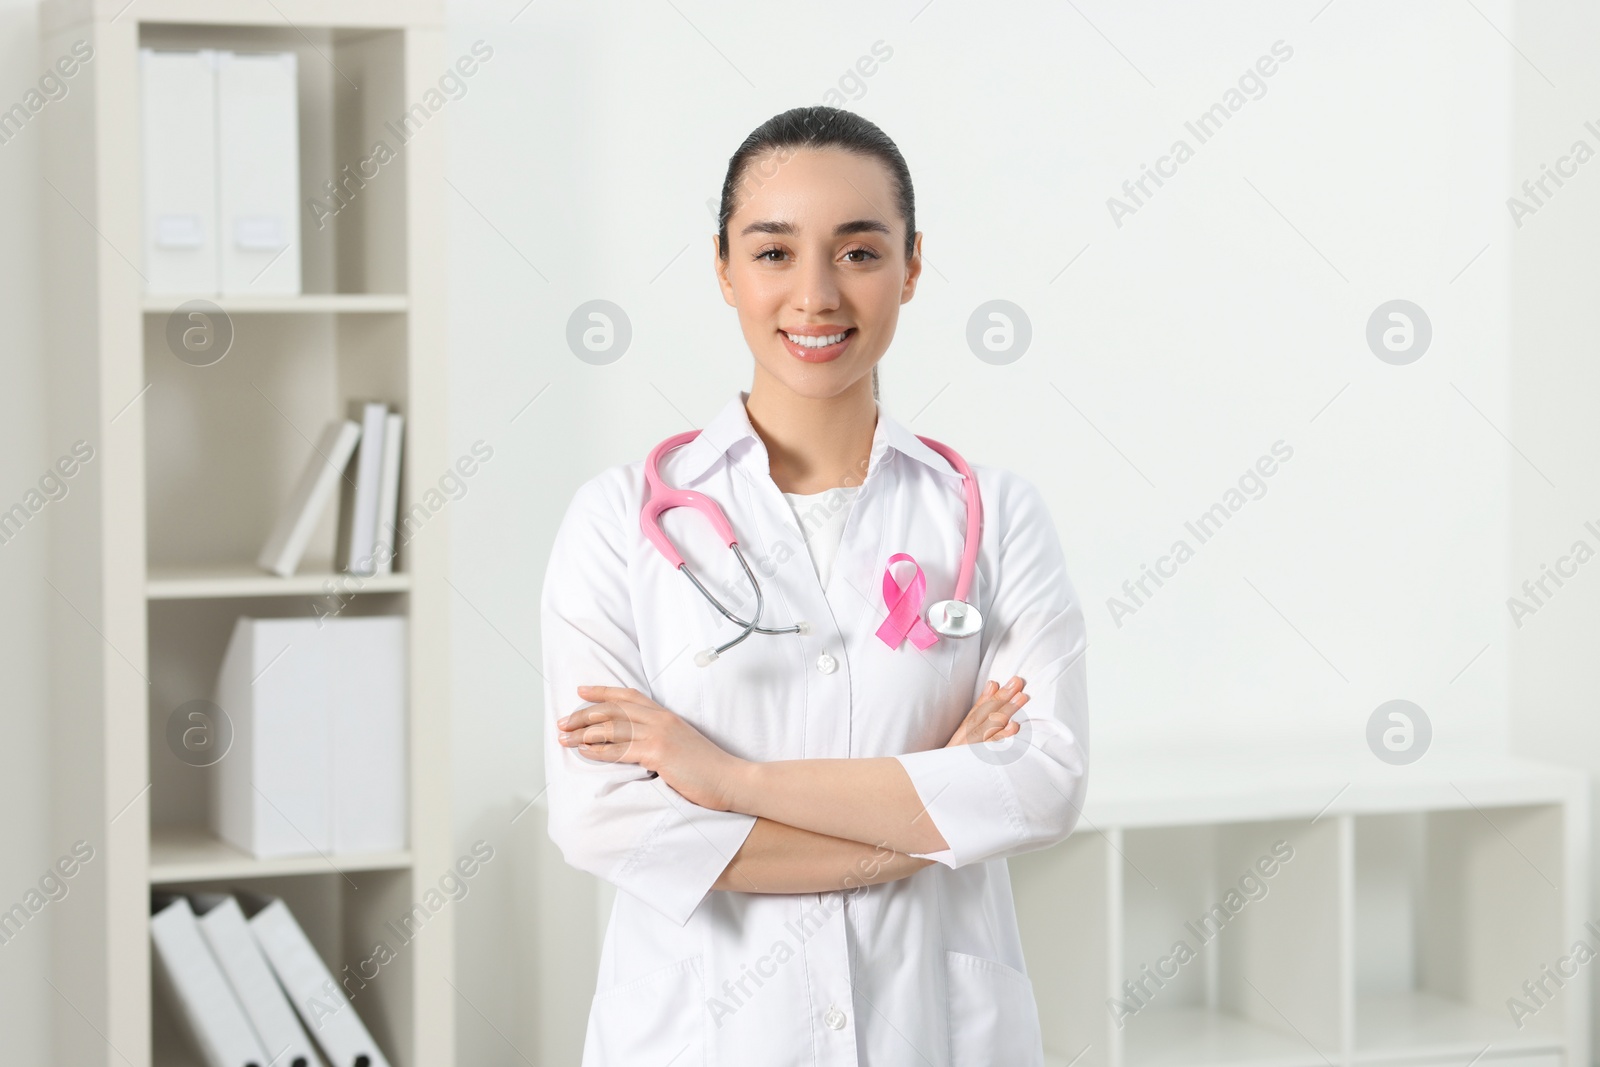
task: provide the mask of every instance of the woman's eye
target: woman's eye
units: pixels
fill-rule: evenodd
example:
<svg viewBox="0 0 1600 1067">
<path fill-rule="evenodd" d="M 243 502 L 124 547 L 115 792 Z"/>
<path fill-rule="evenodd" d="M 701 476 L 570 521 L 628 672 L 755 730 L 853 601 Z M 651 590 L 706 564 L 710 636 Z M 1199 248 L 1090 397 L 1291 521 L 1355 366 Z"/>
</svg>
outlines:
<svg viewBox="0 0 1600 1067">
<path fill-rule="evenodd" d="M 783 253 L 781 249 L 772 248 L 758 252 L 754 258 L 759 261 L 764 260 L 771 262 L 773 261 L 765 258 L 770 254 L 776 254 L 781 256 Z"/>
<path fill-rule="evenodd" d="M 871 250 L 866 248 L 856 248 L 845 253 L 846 256 L 861 254 L 874 259 L 880 258 L 877 254 Z M 860 263 L 866 261 L 862 260 L 851 260 L 851 262 Z"/>
</svg>

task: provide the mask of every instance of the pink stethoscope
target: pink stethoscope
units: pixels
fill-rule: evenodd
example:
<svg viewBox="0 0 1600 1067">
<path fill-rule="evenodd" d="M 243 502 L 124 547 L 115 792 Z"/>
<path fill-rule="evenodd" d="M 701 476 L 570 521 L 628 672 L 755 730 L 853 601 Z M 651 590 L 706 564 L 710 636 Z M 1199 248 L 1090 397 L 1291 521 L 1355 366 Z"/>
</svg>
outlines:
<svg viewBox="0 0 1600 1067">
<path fill-rule="evenodd" d="M 702 431 L 695 429 L 671 436 L 652 449 L 643 465 L 648 491 L 640 513 L 641 530 L 674 568 L 683 572 L 703 596 L 724 616 L 743 630 L 728 642 L 697 653 L 695 663 L 703 668 L 716 660 L 721 654 L 753 633 L 770 634 L 811 633 L 810 623 L 804 621 L 781 629 L 758 626 L 764 602 L 761 587 L 743 555 L 724 512 L 714 500 L 698 491 L 677 489 L 667 484 L 660 475 L 660 462 L 664 454 L 693 440 Z M 890 648 L 898 648 L 904 638 L 924 650 L 938 639 L 933 631 L 952 637 L 968 637 L 980 632 L 983 620 L 977 608 L 966 601 L 975 570 L 982 525 L 982 504 L 977 482 L 969 466 L 954 449 L 919 434 L 919 439 L 947 459 L 963 477 L 962 488 L 966 511 L 963 553 L 953 598 L 930 605 L 926 623 L 919 613 L 927 580 L 911 555 L 901 552 L 890 556 L 882 578 L 883 597 L 890 612 L 876 633 Z M 756 608 L 753 619 L 745 622 L 729 610 L 697 579 L 660 525 L 660 515 L 675 507 L 691 507 L 708 520 L 721 540 L 734 552 L 756 594 Z M 894 562 L 910 561 L 916 568 L 913 578 L 902 588 L 891 573 Z"/>
</svg>

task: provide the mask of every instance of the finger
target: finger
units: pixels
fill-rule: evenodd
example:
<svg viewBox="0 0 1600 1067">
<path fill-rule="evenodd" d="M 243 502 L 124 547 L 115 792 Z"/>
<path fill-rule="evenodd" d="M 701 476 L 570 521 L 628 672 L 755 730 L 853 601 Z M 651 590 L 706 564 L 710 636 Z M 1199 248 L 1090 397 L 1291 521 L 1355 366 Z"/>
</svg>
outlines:
<svg viewBox="0 0 1600 1067">
<path fill-rule="evenodd" d="M 589 726 L 573 734 L 581 745 L 610 744 L 628 739 L 619 735 L 619 729 L 623 724 L 613 721 Z"/>
<path fill-rule="evenodd" d="M 597 702 L 648 702 L 648 698 L 634 688 L 609 686 L 580 686 L 576 687 L 580 698 Z"/>
<path fill-rule="evenodd" d="M 575 710 L 557 721 L 558 727 L 569 730 L 593 723 L 604 721 L 612 717 L 625 714 L 623 710 L 615 704 L 605 703 L 597 703 L 587 707 Z"/>
<path fill-rule="evenodd" d="M 586 744 L 578 746 L 577 750 L 580 754 L 592 759 L 608 762 L 636 762 L 629 758 L 629 746 L 623 745 L 595 744 Z"/>
</svg>

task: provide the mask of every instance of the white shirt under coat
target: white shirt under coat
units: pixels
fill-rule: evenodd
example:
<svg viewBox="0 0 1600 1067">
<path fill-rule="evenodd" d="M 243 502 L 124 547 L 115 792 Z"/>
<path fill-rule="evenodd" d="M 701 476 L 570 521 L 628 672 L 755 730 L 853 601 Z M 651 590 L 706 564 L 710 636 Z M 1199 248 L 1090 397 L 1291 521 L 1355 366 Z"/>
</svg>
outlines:
<svg viewBox="0 0 1600 1067">
<path fill-rule="evenodd" d="M 752 635 L 704 669 L 693 658 L 737 632 L 643 536 L 638 519 L 645 486 L 642 459 L 608 468 L 579 486 L 556 535 L 542 591 L 545 765 L 552 837 L 568 862 L 620 888 L 605 936 L 583 1059 L 585 1067 L 808 1065 L 1038 1066 L 1043 1061 L 1038 1014 L 1019 939 L 1005 857 L 1059 843 L 1075 826 L 1086 790 L 1087 734 L 1084 618 L 1050 513 L 1034 484 L 1008 470 L 972 462 L 986 512 L 971 599 L 983 614 L 982 634 L 965 640 L 942 636 L 924 652 L 907 640 L 892 651 L 875 633 L 887 613 L 880 584 L 889 555 L 907 551 L 927 576 L 925 605 L 953 595 L 965 524 L 960 474 L 879 405 L 868 470 L 847 514 L 826 586 L 813 566 L 795 513 L 771 477 L 766 449 L 750 423 L 740 390 L 692 442 L 666 455 L 662 474 L 669 484 L 706 493 L 720 503 L 764 589 L 766 627 L 810 621 L 811 634 Z M 580 684 L 632 687 L 685 718 L 726 751 L 750 760 L 895 756 L 949 847 L 927 857 L 938 861 L 904 879 L 837 893 L 763 894 L 710 890 L 752 829 L 754 816 L 698 807 L 638 765 L 595 761 L 557 743 L 555 719 L 587 704 L 575 695 Z M 697 576 L 736 613 L 749 613 L 755 602 L 736 559 L 699 514 L 682 507 L 665 513 L 662 525 Z M 1031 695 L 1018 739 L 943 748 L 989 678 L 1002 683 L 1021 674 Z M 903 585 L 912 568 L 896 564 Z"/>
</svg>

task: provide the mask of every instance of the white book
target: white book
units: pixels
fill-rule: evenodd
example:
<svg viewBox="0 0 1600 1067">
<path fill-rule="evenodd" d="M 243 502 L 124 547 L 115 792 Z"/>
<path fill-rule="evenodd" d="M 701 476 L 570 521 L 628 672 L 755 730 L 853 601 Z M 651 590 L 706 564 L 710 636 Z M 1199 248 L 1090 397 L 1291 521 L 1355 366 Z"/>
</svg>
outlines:
<svg viewBox="0 0 1600 1067">
<path fill-rule="evenodd" d="M 143 197 L 143 256 L 147 292 L 158 294 L 213 294 L 219 292 L 218 229 L 217 223 L 215 51 L 173 51 L 140 49 L 141 122 Z"/>
<path fill-rule="evenodd" d="M 340 481 L 361 435 L 360 424 L 346 420 L 335 420 L 326 425 L 257 560 L 261 568 L 284 577 L 294 574 L 304 553 L 319 517 Z"/>
<path fill-rule="evenodd" d="M 269 1061 L 239 1000 L 203 936 L 187 897 L 177 896 L 168 903 L 164 897 L 156 898 L 160 910 L 149 920 L 157 978 L 208 1067 L 268 1067 Z"/>
<path fill-rule="evenodd" d="M 212 768 L 210 823 L 216 836 L 256 858 L 403 850 L 408 841 L 407 619 L 403 616 L 368 616 L 348 618 L 238 618 L 219 673 L 214 699 L 234 723 L 232 750 Z"/>
<path fill-rule="evenodd" d="M 392 574 L 395 551 L 397 547 L 397 533 L 399 493 L 404 420 L 401 414 L 392 412 L 387 415 L 384 434 L 384 447 L 381 467 L 378 512 L 377 544 L 374 561 L 374 573 L 379 575 Z"/>
<path fill-rule="evenodd" d="M 268 1059 L 264 1067 L 309 1067 L 316 1062 L 311 1043 L 250 930 L 238 901 L 232 894 L 200 893 L 189 895 L 201 932 L 241 1004 Z"/>
<path fill-rule="evenodd" d="M 223 50 L 216 55 L 216 134 L 220 280 L 222 293 L 269 294 L 298 294 L 301 289 L 301 248 L 299 214 L 299 151 L 296 54 L 292 52 L 237 53 Z"/>
<path fill-rule="evenodd" d="M 327 707 L 325 658 L 315 618 L 261 619 L 237 618 L 219 674 L 213 700 L 233 721 L 233 748 L 211 768 L 210 820 L 213 833 L 232 846 L 260 859 L 326 853 L 332 845 L 332 728 Z"/>
<path fill-rule="evenodd" d="M 352 1001 L 340 987 L 283 901 L 274 898 L 249 919 L 249 926 L 296 1012 L 333 1067 L 389 1067 L 387 1062 L 361 1020 Z"/>
<path fill-rule="evenodd" d="M 369 576 L 373 573 L 387 408 L 382 402 L 351 401 L 349 406 L 351 418 L 360 418 L 361 438 L 354 466 L 354 476 L 343 485 L 341 491 L 339 552 L 337 568 L 351 574 Z"/>
</svg>

